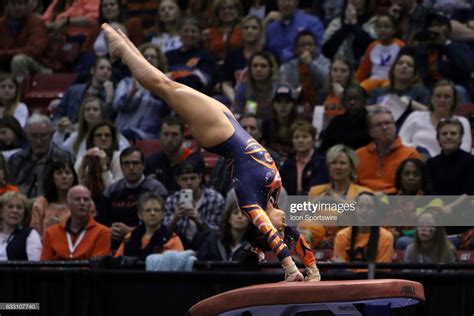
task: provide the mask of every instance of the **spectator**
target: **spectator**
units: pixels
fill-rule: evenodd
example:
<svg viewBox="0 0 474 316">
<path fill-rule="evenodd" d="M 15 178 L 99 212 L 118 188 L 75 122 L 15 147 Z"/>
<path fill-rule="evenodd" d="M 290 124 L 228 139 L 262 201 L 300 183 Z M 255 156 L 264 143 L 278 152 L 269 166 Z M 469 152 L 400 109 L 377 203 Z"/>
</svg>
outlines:
<svg viewBox="0 0 474 316">
<path fill-rule="evenodd" d="M 437 156 L 442 151 L 436 137 L 436 127 L 440 121 L 450 118 L 454 118 L 460 121 L 465 131 L 470 131 L 471 127 L 468 120 L 464 117 L 460 117 L 454 114 L 458 103 L 458 97 L 456 89 L 453 83 L 445 80 L 440 80 L 433 88 L 431 94 L 431 102 L 429 111 L 419 111 L 411 113 L 407 118 L 400 130 L 400 137 L 405 145 L 410 146 L 422 147 L 428 151 L 431 157 Z M 471 133 L 464 133 L 462 137 L 461 149 L 470 153 L 472 144 Z"/>
<path fill-rule="evenodd" d="M 334 244 L 333 255 L 333 260 L 339 262 L 352 262 L 356 261 L 369 262 L 388 263 L 392 261 L 393 251 L 393 236 L 389 231 L 381 227 L 375 226 L 367 226 L 366 224 L 362 226 L 356 226 L 344 228 L 337 233 Z M 380 212 L 380 203 L 373 193 L 365 192 L 361 192 L 357 200 L 356 209 L 357 219 L 362 223 L 370 223 L 371 218 L 378 212 Z"/>
<path fill-rule="evenodd" d="M 454 263 L 456 259 L 455 249 L 453 245 L 446 236 L 446 232 L 444 227 L 440 226 L 441 222 L 439 219 L 438 209 L 434 208 L 426 210 L 418 219 L 418 227 L 416 228 L 415 241 L 406 248 L 404 261 L 410 263 Z"/>
<path fill-rule="evenodd" d="M 299 100 L 299 104 L 307 105 L 305 110 L 310 113 L 305 113 L 307 117 L 312 117 L 313 112 L 312 109 L 316 103 L 316 99 L 322 88 L 330 69 L 330 61 L 320 53 L 320 49 L 316 44 L 316 38 L 310 31 L 305 30 L 298 32 L 293 45 L 296 57 L 281 66 L 280 70 L 281 82 L 286 83 L 294 90 L 301 88 Z"/>
<path fill-rule="evenodd" d="M 13 77 L 18 80 L 31 73 L 50 73 L 51 71 L 45 62 L 44 53 L 48 43 L 46 26 L 37 15 L 32 12 L 30 4 L 34 0 L 7 0 L 5 5 L 5 16 L 0 19 L 0 57 L 0 70 L 8 72 L 11 71 Z"/>
<path fill-rule="evenodd" d="M 342 105 L 345 111 L 343 114 L 336 116 L 330 120 L 329 124 L 322 134 L 322 141 L 319 152 L 324 153 L 333 146 L 339 144 L 343 144 L 355 150 L 370 143 L 371 139 L 368 130 L 366 103 L 367 97 L 366 91 L 356 84 L 345 87 L 342 99 Z"/>
<path fill-rule="evenodd" d="M 125 256 L 137 257 L 144 261 L 148 255 L 152 254 L 161 253 L 168 250 L 173 250 L 180 251 L 184 250 L 183 244 L 178 236 L 170 231 L 163 223 L 165 216 L 164 201 L 161 196 L 150 192 L 146 192 L 139 197 L 138 204 L 138 216 L 141 220 L 141 224 L 125 237 L 114 257 Z"/>
<path fill-rule="evenodd" d="M 369 105 L 379 104 L 387 107 L 395 117 L 397 129 L 400 129 L 409 114 L 416 110 L 421 111 L 425 111 L 429 109 L 426 105 L 429 101 L 429 93 L 422 83 L 415 69 L 417 69 L 413 55 L 407 49 L 402 49 L 390 68 L 388 76 L 389 80 L 387 87 L 379 88 L 374 91 L 368 101 Z"/>
<path fill-rule="evenodd" d="M 117 117 L 115 121 L 119 129 L 129 140 L 133 142 L 140 139 L 159 139 L 159 130 L 162 118 L 170 114 L 171 111 L 167 104 L 160 98 L 153 95 L 147 90 L 142 87 L 134 77 L 128 77 L 121 80 L 117 88 L 113 105 L 114 110 L 118 113 Z M 164 72 L 167 72 L 167 62 L 165 57 L 158 46 L 146 43 L 139 47 L 140 51 L 150 64 Z"/>
<path fill-rule="evenodd" d="M 105 105 L 99 97 L 95 96 L 87 96 L 83 100 L 79 110 L 79 115 L 77 131 L 72 131 L 71 122 L 67 116 L 63 117 L 59 120 L 57 129 L 53 136 L 53 142 L 59 146 L 73 154 L 75 157 L 84 155 L 85 149 L 85 141 L 90 129 L 94 124 L 106 119 L 106 112 Z"/>
<path fill-rule="evenodd" d="M 299 32 L 304 29 L 312 33 L 316 40 L 317 47 L 321 47 L 324 30 L 324 28 L 318 17 L 306 13 L 297 9 L 299 0 L 277 0 L 278 11 L 271 12 L 267 17 L 266 38 L 265 42 L 266 48 L 276 56 L 280 64 L 284 64 L 294 58 L 293 46 L 296 37 Z"/>
<path fill-rule="evenodd" d="M 84 156 L 78 158 L 74 167 L 79 177 L 79 182 L 90 189 L 92 198 L 96 204 L 99 204 L 105 190 L 113 183 L 123 178 L 122 171 L 120 165 L 120 154 L 117 137 L 117 129 L 113 123 L 107 121 L 103 121 L 92 126 L 86 141 L 86 146 L 87 150 Z"/>
<path fill-rule="evenodd" d="M 18 121 L 23 128 L 26 123 L 27 118 L 28 120 L 29 112 L 27 107 L 24 103 L 20 102 L 20 97 L 21 93 L 19 85 L 16 79 L 12 77 L 8 76 L 4 76 L 0 75 L 0 116 L 3 117 L 10 116 L 14 116 Z"/>
<path fill-rule="evenodd" d="M 399 137 L 397 137 L 395 123 L 391 112 L 385 108 L 375 107 L 368 115 L 367 121 L 370 135 L 373 140 L 370 144 L 358 149 L 356 153 L 361 162 L 359 165 L 357 172 L 358 183 L 375 191 L 382 191 L 386 193 L 393 193 L 395 190 L 394 184 L 395 174 L 399 164 L 404 160 L 408 158 L 420 158 L 419 154 L 414 148 L 403 145 Z"/>
<path fill-rule="evenodd" d="M 280 170 L 283 186 L 290 195 L 306 195 L 311 186 L 319 184 L 327 183 L 328 179 L 328 172 L 325 163 L 325 159 L 317 153 L 315 149 L 316 135 L 316 130 L 311 124 L 305 121 L 297 121 L 290 127 L 290 133 L 295 154 L 290 156 L 283 164 Z"/>
<path fill-rule="evenodd" d="M 80 42 L 84 42 L 87 36 L 91 36 L 94 27 L 99 16 L 99 6 L 100 0 L 75 0 L 69 1 L 53 0 L 42 16 L 42 18 L 45 22 L 48 29 L 53 32 L 61 32 L 70 37 L 76 36 Z"/>
<path fill-rule="evenodd" d="M 48 228 L 44 236 L 43 243 L 43 250 L 41 256 L 41 260 L 87 260 L 95 257 L 108 256 L 110 253 L 111 235 L 108 228 L 96 222 L 91 214 L 93 205 L 90 193 L 88 189 L 81 185 L 78 185 L 71 188 L 67 195 L 67 203 L 71 213 L 68 219 L 61 222 Z"/>
<path fill-rule="evenodd" d="M 9 183 L 10 176 L 8 166 L 4 156 L 2 155 L 4 154 L 0 154 L 0 196 L 7 192 L 12 191 L 19 192 L 19 191 L 18 187 Z"/>
<path fill-rule="evenodd" d="M 421 30 L 415 34 L 411 45 L 416 47 L 415 53 L 415 57 L 419 73 L 425 85 L 430 88 L 434 86 L 440 79 L 447 79 L 453 81 L 458 92 L 459 100 L 460 104 L 470 103 L 471 99 L 467 90 L 471 78 L 471 74 L 474 70 L 474 66 L 471 62 L 474 54 L 470 46 L 466 43 L 450 40 L 449 37 L 452 32 L 450 20 L 446 17 L 437 13 L 429 13 L 426 18 L 426 30 Z"/>
<path fill-rule="evenodd" d="M 191 161 L 185 161 L 180 164 L 176 170 L 176 180 L 181 190 L 188 189 L 192 189 L 192 205 L 188 205 L 180 200 L 180 191 L 175 192 L 174 194 L 167 198 L 165 205 L 166 213 L 165 223 L 171 230 L 179 235 L 183 242 L 186 248 L 190 248 L 193 240 L 197 232 L 202 232 L 211 229 L 216 229 L 218 225 L 218 220 L 223 210 L 225 201 L 221 195 L 216 191 L 202 186 L 203 168 Z M 197 249 L 200 245 L 192 245 Z"/>
<path fill-rule="evenodd" d="M 267 146 L 273 148 L 278 154 L 278 155 L 284 162 L 290 153 L 292 147 L 291 142 L 290 128 L 297 121 L 297 107 L 296 100 L 290 87 L 284 85 L 280 85 L 275 92 L 271 103 L 272 107 L 272 117 L 262 122 L 263 134 L 263 139 Z"/>
<path fill-rule="evenodd" d="M 242 47 L 240 47 L 226 51 L 224 62 L 222 68 L 223 78 L 221 78 L 222 82 L 222 91 L 229 100 L 231 105 L 235 103 L 235 87 L 242 82 L 245 81 L 248 74 L 248 69 L 247 67 L 249 59 L 254 53 L 261 52 L 263 48 L 263 41 L 264 27 L 261 19 L 255 16 L 250 15 L 243 18 L 240 25 L 241 33 Z"/>
<path fill-rule="evenodd" d="M 156 24 L 157 31 L 151 39 L 151 43 L 159 46 L 161 51 L 165 53 L 171 50 L 177 49 L 181 48 L 182 44 L 181 39 L 179 33 L 179 28 L 181 20 L 181 13 L 180 9 L 178 5 L 175 1 L 171 0 L 160 1 L 158 12 Z"/>
<path fill-rule="evenodd" d="M 356 176 L 356 172 L 359 162 L 354 150 L 344 145 L 335 145 L 329 149 L 326 155 L 326 161 L 329 173 L 329 183 L 319 185 L 311 187 L 308 194 L 309 197 L 314 197 L 324 195 L 344 198 L 342 197 L 354 198 L 363 192 L 370 192 L 371 190 L 363 186 L 358 185 L 354 183 Z"/>
<path fill-rule="evenodd" d="M 222 64 L 227 51 L 240 47 L 242 46 L 241 37 L 241 29 L 239 23 L 242 16 L 242 7 L 240 1 L 236 0 L 215 0 L 212 9 L 213 17 L 213 26 L 212 26 L 204 31 L 204 47 L 213 53 L 217 58 L 218 64 Z"/>
<path fill-rule="evenodd" d="M 272 55 L 264 50 L 253 54 L 249 59 L 248 68 L 249 73 L 247 80 L 240 83 L 236 88 L 235 102 L 232 107 L 232 112 L 239 114 L 247 112 L 255 113 L 262 119 L 267 119 L 271 117 L 271 100 L 278 83 L 277 77 L 278 69 L 275 61 Z"/>
<path fill-rule="evenodd" d="M 100 24 L 105 23 L 119 25 L 123 26 L 130 40 L 137 46 L 143 43 L 144 39 L 144 33 L 140 19 L 135 17 L 125 20 L 123 9 L 119 0 L 100 0 L 100 8 L 97 28 L 95 31 L 95 36 L 91 37 L 94 39 L 93 50 L 97 56 L 103 56 L 108 54 L 108 50 L 103 31 L 100 28 Z M 86 44 L 84 45 L 87 47 L 90 45 Z"/>
<path fill-rule="evenodd" d="M 463 135 L 466 131 L 463 124 L 457 119 L 450 118 L 439 122 L 437 126 L 436 135 L 437 140 L 441 149 L 441 153 L 434 157 L 429 159 L 426 163 L 434 194 L 441 195 L 460 195 L 465 194 L 474 195 L 474 158 L 472 155 L 461 148 L 462 144 Z"/>
<path fill-rule="evenodd" d="M 124 14 L 127 19 L 135 18 L 140 19 L 144 30 L 145 36 L 146 37 L 153 33 L 154 29 L 154 25 L 156 20 L 156 15 L 159 9 L 160 1 L 152 0 L 141 0 L 137 2 L 136 0 L 122 0 L 121 5 L 124 9 Z"/>
<path fill-rule="evenodd" d="M 352 61 L 354 68 L 357 68 L 359 63 L 367 48 L 370 44 L 377 36 L 375 32 L 375 27 L 376 17 L 373 16 L 374 10 L 373 1 L 359 1 L 345 0 L 343 9 L 340 17 L 334 18 L 329 24 L 324 33 L 322 49 L 323 54 L 328 58 L 332 59 L 338 56 L 342 56 Z"/>
<path fill-rule="evenodd" d="M 2 224 L 0 230 L 0 261 L 11 260 L 18 260 L 39 261 L 42 247 L 41 238 L 37 231 L 31 228 L 27 227 L 28 215 L 28 210 L 27 206 L 28 202 L 27 197 L 18 192 L 7 192 L 1 196 L 0 201 Z"/>
<path fill-rule="evenodd" d="M 317 104 L 323 104 L 325 107 L 325 117 L 331 119 L 336 116 L 344 113 L 345 111 L 342 104 L 342 98 L 345 90 L 349 85 L 353 85 L 355 83 L 354 78 L 354 70 L 351 61 L 341 56 L 335 56 L 332 62 L 330 71 L 325 86 L 325 91 L 320 91 L 319 99 Z"/>
<path fill-rule="evenodd" d="M 217 69 L 215 57 L 206 49 L 202 47 L 201 42 L 202 38 L 201 27 L 197 19 L 190 17 L 182 18 L 180 29 L 180 36 L 182 43 L 182 48 L 171 50 L 166 53 L 169 69 L 169 76 L 175 80 L 202 92 L 209 92 L 216 82 L 217 76 Z"/>
<path fill-rule="evenodd" d="M 26 137 L 25 133 L 19 123 L 13 116 L 7 116 L 0 119 L 0 150 L 7 161 L 11 158 L 10 157 L 22 149 L 28 146 Z"/>
<path fill-rule="evenodd" d="M 174 193 L 178 189 L 178 184 L 176 183 L 175 170 L 179 163 L 186 160 L 191 160 L 204 167 L 204 160 L 199 151 L 194 152 L 192 149 L 184 146 L 184 140 L 185 124 L 182 118 L 170 116 L 163 120 L 160 133 L 161 151 L 147 158 L 145 164 L 145 175 L 152 175 L 158 180 L 163 183 L 170 193 Z"/>
<path fill-rule="evenodd" d="M 112 72 L 111 62 L 105 57 L 98 57 L 96 60 L 94 65 L 91 69 L 91 82 L 74 84 L 67 89 L 60 101 L 54 113 L 55 121 L 67 116 L 72 123 L 77 123 L 79 119 L 79 113 L 80 107 L 86 97 L 91 96 L 99 97 L 106 104 L 107 112 L 113 101 L 114 95 L 114 90 L 113 83 L 110 81 Z"/>
<path fill-rule="evenodd" d="M 389 200 L 391 210 L 387 217 L 387 223 L 394 226 L 387 227 L 392 233 L 396 240 L 394 245 L 396 250 L 405 250 L 408 245 L 412 242 L 415 232 L 414 227 L 410 226 L 400 226 L 395 224 L 402 223 L 411 223 L 416 222 L 418 214 L 422 209 L 426 207 L 426 199 L 420 198 L 424 195 L 430 195 L 430 188 L 428 176 L 426 168 L 423 162 L 419 159 L 410 159 L 403 160 L 397 169 L 395 181 L 396 197 Z M 429 204 L 433 202 L 442 204 L 441 199 L 433 199 Z"/>
<path fill-rule="evenodd" d="M 140 195 L 146 192 L 152 192 L 160 195 L 163 197 L 167 197 L 167 191 L 162 183 L 143 174 L 144 168 L 144 156 L 140 149 L 136 147 L 129 147 L 120 153 L 120 164 L 124 177 L 111 185 L 105 190 L 104 199 L 98 209 L 98 221 L 111 228 L 113 242 L 112 249 L 117 249 L 122 239 L 136 227 L 139 225 L 139 219 L 137 211 L 137 201 Z"/>
<path fill-rule="evenodd" d="M 351 202 L 362 192 L 370 192 L 371 190 L 363 186 L 355 184 L 357 166 L 359 162 L 357 157 L 352 149 L 343 145 L 335 145 L 328 150 L 326 154 L 326 161 L 329 173 L 329 182 L 324 184 L 313 186 L 310 189 L 308 195 L 311 199 L 325 196 L 331 198 L 331 201 Z M 320 248 L 326 248 L 331 249 L 334 244 L 334 239 L 336 234 L 340 227 L 334 226 L 324 226 L 325 233 L 319 236 L 320 238 L 317 242 L 313 241 Z"/>
<path fill-rule="evenodd" d="M 218 230 L 207 232 L 207 236 L 196 253 L 198 260 L 217 261 L 243 261 L 245 254 L 249 252 L 252 247 L 246 237 L 247 227 L 249 226 L 250 222 L 248 218 L 239 208 L 235 195 L 228 195 L 232 196 L 231 201 L 226 202 L 227 206 L 221 217 Z"/>
<path fill-rule="evenodd" d="M 389 10 L 390 15 L 397 20 L 397 25 L 399 25 L 401 37 L 402 40 L 407 43 L 411 41 L 415 33 L 424 28 L 426 23 L 426 19 L 428 14 L 430 10 L 423 6 L 422 4 L 415 0 L 405 0 L 397 2 L 393 2 Z"/>
<path fill-rule="evenodd" d="M 29 224 L 31 227 L 38 231 L 42 237 L 49 227 L 59 223 L 66 219 L 70 216 L 70 211 L 67 202 L 67 193 L 72 187 L 78 184 L 78 177 L 72 165 L 66 161 L 54 161 L 51 166 L 47 171 L 43 180 L 43 186 L 47 189 L 44 195 L 36 198 L 32 206 L 31 218 Z"/>
<path fill-rule="evenodd" d="M 68 117 L 61 118 L 58 123 L 58 127 L 53 136 L 53 142 L 59 146 L 73 154 L 76 157 L 80 158 L 86 153 L 86 139 L 92 126 L 107 119 L 105 104 L 99 97 L 93 96 L 87 96 L 82 103 L 80 109 L 77 131 L 70 131 L 75 129 L 74 124 L 71 128 L 71 122 Z M 122 150 L 129 146 L 129 142 L 120 132 L 117 136 L 119 140 L 119 149 Z"/>
<path fill-rule="evenodd" d="M 188 15 L 196 17 L 198 20 L 200 25 L 204 28 L 209 27 L 212 19 L 212 10 L 214 0 L 188 0 L 187 11 Z"/>
<path fill-rule="evenodd" d="M 34 113 L 27 121 L 25 127 L 25 131 L 31 148 L 22 149 L 11 157 L 9 161 L 9 167 L 15 184 L 18 185 L 21 191 L 31 198 L 44 194 L 45 190 L 41 182 L 45 175 L 45 170 L 56 160 L 68 161 L 72 163 L 73 158 L 68 152 L 64 151 L 51 142 L 54 128 L 49 118 L 41 114 Z"/>
<path fill-rule="evenodd" d="M 394 19 L 388 15 L 378 15 L 375 25 L 376 34 L 378 39 L 372 42 L 366 50 L 355 75 L 356 79 L 365 90 L 370 94 L 376 89 L 381 87 L 387 84 L 389 71 L 390 67 L 394 62 L 401 49 L 405 44 L 396 37 L 396 25 Z"/>
</svg>

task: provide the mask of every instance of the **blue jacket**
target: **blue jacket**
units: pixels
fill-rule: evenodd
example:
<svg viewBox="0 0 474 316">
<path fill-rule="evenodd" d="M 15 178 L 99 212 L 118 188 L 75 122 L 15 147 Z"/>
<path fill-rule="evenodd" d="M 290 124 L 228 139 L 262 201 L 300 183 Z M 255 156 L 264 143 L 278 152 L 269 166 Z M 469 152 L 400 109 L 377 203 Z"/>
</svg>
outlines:
<svg viewBox="0 0 474 316">
<path fill-rule="evenodd" d="M 161 122 L 162 118 L 167 116 L 171 111 L 168 105 L 161 99 L 152 95 L 148 90 L 142 89 L 138 89 L 136 93 L 130 98 L 128 98 L 132 77 L 121 80 L 117 88 L 113 108 L 117 113 L 115 123 L 121 132 L 131 130 L 140 136 L 141 139 L 159 139 Z"/>
<path fill-rule="evenodd" d="M 75 84 L 69 87 L 64 94 L 59 105 L 54 114 L 54 120 L 57 120 L 65 116 L 66 116 L 70 119 L 72 123 L 78 122 L 79 116 L 79 111 L 86 92 L 89 86 L 89 83 L 82 83 L 78 84 Z M 105 91 L 106 90 L 102 89 L 97 96 L 105 102 Z"/>
<path fill-rule="evenodd" d="M 285 63 L 295 57 L 293 47 L 294 49 L 294 41 L 298 33 L 303 30 L 307 30 L 314 34 L 317 42 L 317 46 L 321 47 L 324 30 L 324 27 L 318 17 L 306 13 L 298 9 L 291 18 L 280 21 L 273 21 L 267 26 L 266 33 L 266 49 L 272 52 L 278 59 L 280 64 Z"/>
</svg>

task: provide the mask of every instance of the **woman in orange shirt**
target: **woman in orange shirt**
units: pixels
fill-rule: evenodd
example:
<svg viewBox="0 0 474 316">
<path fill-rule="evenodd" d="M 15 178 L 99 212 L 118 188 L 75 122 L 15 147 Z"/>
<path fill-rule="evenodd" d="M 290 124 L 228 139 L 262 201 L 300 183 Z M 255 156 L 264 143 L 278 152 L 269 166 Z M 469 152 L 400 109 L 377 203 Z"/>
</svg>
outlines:
<svg viewBox="0 0 474 316">
<path fill-rule="evenodd" d="M 215 26 L 209 28 L 204 31 L 204 47 L 216 55 L 219 63 L 223 63 L 226 51 L 232 49 L 242 46 L 241 39 L 241 30 L 239 24 L 242 14 L 242 8 L 240 2 L 237 0 L 218 0 L 214 2 L 212 17 L 215 21 Z"/>
</svg>

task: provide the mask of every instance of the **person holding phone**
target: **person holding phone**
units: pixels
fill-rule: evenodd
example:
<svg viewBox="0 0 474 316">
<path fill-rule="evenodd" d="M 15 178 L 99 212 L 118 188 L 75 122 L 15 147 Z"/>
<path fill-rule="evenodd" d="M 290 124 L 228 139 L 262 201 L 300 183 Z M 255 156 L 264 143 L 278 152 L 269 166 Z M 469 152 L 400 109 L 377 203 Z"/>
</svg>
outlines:
<svg viewBox="0 0 474 316">
<path fill-rule="evenodd" d="M 221 194 L 214 190 L 201 185 L 204 170 L 202 166 L 192 161 L 183 161 L 177 168 L 175 173 L 177 185 L 181 188 L 172 195 L 168 197 L 165 204 L 166 216 L 164 221 L 171 231 L 176 233 L 180 237 L 184 244 L 185 248 L 197 249 L 200 245 L 192 242 L 197 232 L 204 232 L 210 229 L 217 229 L 220 217 L 224 208 L 225 201 Z"/>
<path fill-rule="evenodd" d="M 306 267 L 306 280 L 321 280 L 314 255 L 304 238 L 294 227 L 286 226 L 284 212 L 276 208 L 281 187 L 281 178 L 275 163 L 267 151 L 240 126 L 228 108 L 221 103 L 187 86 L 171 80 L 162 72 L 149 64 L 139 51 L 121 31 L 116 31 L 107 24 L 103 24 L 111 55 L 122 58 L 142 86 L 162 98 L 180 116 L 188 123 L 193 136 L 199 144 L 212 152 L 225 157 L 229 162 L 232 168 L 232 176 L 240 207 L 263 235 L 266 239 L 268 244 L 280 260 L 285 271 L 285 281 L 301 281 L 305 279 L 291 257 L 289 249 L 282 237 L 282 232 L 296 244 L 296 250 Z"/>
</svg>

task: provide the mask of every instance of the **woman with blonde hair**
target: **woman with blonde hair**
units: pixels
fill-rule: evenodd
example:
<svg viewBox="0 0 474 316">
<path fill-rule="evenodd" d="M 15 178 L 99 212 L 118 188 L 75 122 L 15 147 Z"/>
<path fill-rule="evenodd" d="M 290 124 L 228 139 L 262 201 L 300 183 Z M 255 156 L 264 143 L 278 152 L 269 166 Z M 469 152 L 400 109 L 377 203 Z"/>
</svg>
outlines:
<svg viewBox="0 0 474 316">
<path fill-rule="evenodd" d="M 311 187 L 308 194 L 311 197 L 323 195 L 340 196 L 340 197 L 345 196 L 352 198 L 356 197 L 362 192 L 371 190 L 363 186 L 355 184 L 356 172 L 359 161 L 353 149 L 350 148 L 344 145 L 335 145 L 328 150 L 326 154 L 326 162 L 328 167 L 330 180 L 329 183 Z"/>
<path fill-rule="evenodd" d="M 19 192 L 11 191 L 2 195 L 0 199 L 0 251 L 0 261 L 11 260 L 18 260 L 39 261 L 42 249 L 41 238 L 37 231 L 26 226 L 29 220 L 28 205 L 28 200 L 26 196 Z"/>
</svg>

